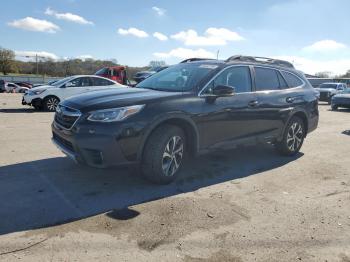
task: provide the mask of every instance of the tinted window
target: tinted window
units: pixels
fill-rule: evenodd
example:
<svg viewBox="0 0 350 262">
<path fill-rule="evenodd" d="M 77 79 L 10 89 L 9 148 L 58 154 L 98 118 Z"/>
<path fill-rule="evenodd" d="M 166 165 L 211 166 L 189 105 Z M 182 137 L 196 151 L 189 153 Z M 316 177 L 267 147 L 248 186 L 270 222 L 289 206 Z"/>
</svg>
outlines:
<svg viewBox="0 0 350 262">
<path fill-rule="evenodd" d="M 256 87 L 257 91 L 268 90 L 278 90 L 279 88 L 279 81 L 277 73 L 277 71 L 272 69 L 262 68 L 256 67 L 255 69 L 256 83 Z"/>
<path fill-rule="evenodd" d="M 331 89 L 329 88 L 333 89 L 336 89 L 337 88 L 337 84 L 322 84 L 318 87 L 320 88 Z"/>
<path fill-rule="evenodd" d="M 108 68 L 103 68 L 99 70 L 94 74 L 97 75 L 107 75 L 108 73 Z"/>
<path fill-rule="evenodd" d="M 250 69 L 247 67 L 233 67 L 229 68 L 224 71 L 219 75 L 210 83 L 209 87 L 206 91 L 207 94 L 212 92 L 212 88 L 218 85 L 222 85 L 234 87 L 235 89 L 235 93 L 238 93 L 251 92 L 251 82 Z"/>
<path fill-rule="evenodd" d="M 103 86 L 114 85 L 115 83 L 106 79 L 98 78 L 94 78 L 96 77 L 92 78 L 93 82 L 93 85 L 96 86 Z"/>
<path fill-rule="evenodd" d="M 174 92 L 190 90 L 198 86 L 199 83 L 210 73 L 218 68 L 218 65 L 214 64 L 192 63 L 182 63 L 170 67 L 157 73 L 152 75 L 141 82 L 135 87 L 142 88 L 158 90 L 165 91 L 174 91 Z"/>
<path fill-rule="evenodd" d="M 303 84 L 301 80 L 299 78 L 292 74 L 287 72 L 281 72 L 287 83 L 290 88 L 301 86 Z"/>
<path fill-rule="evenodd" d="M 280 85 L 280 88 L 283 89 L 288 88 L 288 85 L 284 78 L 282 76 L 280 72 L 277 72 Z"/>
<path fill-rule="evenodd" d="M 78 87 L 89 86 L 91 85 L 90 78 L 88 77 L 79 77 L 81 78 L 77 78 L 70 81 L 70 85 L 68 86 L 73 87 Z"/>
</svg>

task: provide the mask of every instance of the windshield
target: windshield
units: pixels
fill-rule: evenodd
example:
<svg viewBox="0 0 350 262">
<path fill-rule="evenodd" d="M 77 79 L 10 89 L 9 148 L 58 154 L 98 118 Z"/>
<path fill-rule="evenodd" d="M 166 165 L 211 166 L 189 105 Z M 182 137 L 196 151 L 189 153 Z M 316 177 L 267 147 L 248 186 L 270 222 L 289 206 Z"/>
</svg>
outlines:
<svg viewBox="0 0 350 262">
<path fill-rule="evenodd" d="M 138 84 L 136 87 L 141 88 L 151 89 L 163 91 L 170 91 L 172 92 L 187 91 L 191 90 L 198 85 L 201 80 L 208 75 L 211 71 L 215 70 L 218 66 L 214 64 L 192 63 L 185 63 L 172 66 L 157 73 L 151 76 Z"/>
<path fill-rule="evenodd" d="M 318 87 L 320 88 L 324 88 L 327 89 L 331 88 L 332 89 L 336 89 L 337 88 L 337 84 L 322 84 Z"/>
<path fill-rule="evenodd" d="M 60 86 L 73 78 L 73 76 L 69 76 L 71 77 L 67 77 L 57 81 L 51 84 L 51 86 L 60 87 Z"/>
<path fill-rule="evenodd" d="M 94 74 L 97 75 L 107 75 L 108 73 L 108 68 L 103 68 L 99 70 Z"/>
<path fill-rule="evenodd" d="M 350 94 L 350 88 L 348 88 L 343 91 L 340 93 L 346 94 Z"/>
</svg>

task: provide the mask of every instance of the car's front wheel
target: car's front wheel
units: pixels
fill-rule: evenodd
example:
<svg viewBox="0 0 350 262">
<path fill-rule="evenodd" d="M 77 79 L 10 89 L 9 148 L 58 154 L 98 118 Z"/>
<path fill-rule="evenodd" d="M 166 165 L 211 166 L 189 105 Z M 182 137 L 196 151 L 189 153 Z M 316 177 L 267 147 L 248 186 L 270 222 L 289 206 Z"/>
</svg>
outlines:
<svg viewBox="0 0 350 262">
<path fill-rule="evenodd" d="M 182 129 L 176 126 L 170 125 L 163 125 L 154 131 L 151 135 L 146 144 L 143 156 L 142 164 L 141 166 L 143 175 L 152 182 L 159 184 L 167 184 L 172 182 L 178 175 L 184 161 L 185 149 L 185 141 L 186 143 L 185 135 Z"/>
<path fill-rule="evenodd" d="M 300 149 L 303 143 L 305 136 L 305 132 L 306 132 L 304 123 L 301 118 L 300 118 L 296 116 L 292 117 L 288 123 L 284 132 L 282 140 L 276 144 L 276 147 L 279 153 L 283 155 L 292 156 L 299 152 Z"/>
<path fill-rule="evenodd" d="M 44 99 L 44 108 L 46 111 L 53 112 L 55 111 L 57 106 L 58 106 L 59 102 L 60 102 L 58 98 L 54 96 L 49 96 Z"/>
<path fill-rule="evenodd" d="M 337 111 L 338 110 L 338 106 L 336 105 L 332 105 L 331 108 L 333 111 Z"/>
</svg>

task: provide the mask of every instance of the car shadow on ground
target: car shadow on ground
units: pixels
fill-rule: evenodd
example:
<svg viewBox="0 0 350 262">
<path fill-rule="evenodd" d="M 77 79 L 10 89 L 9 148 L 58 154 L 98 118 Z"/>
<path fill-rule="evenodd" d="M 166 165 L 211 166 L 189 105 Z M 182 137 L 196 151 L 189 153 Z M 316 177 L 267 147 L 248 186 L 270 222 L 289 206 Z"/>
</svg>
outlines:
<svg viewBox="0 0 350 262">
<path fill-rule="evenodd" d="M 349 135 L 350 137 L 350 130 L 346 130 L 342 132 L 342 134 L 347 135 Z"/>
<path fill-rule="evenodd" d="M 285 165 L 304 155 L 300 153 L 293 157 L 283 157 L 276 154 L 272 147 L 268 146 L 260 147 L 247 147 L 239 149 L 213 152 L 195 159 L 190 162 L 181 176 L 172 184 L 161 186 L 152 184 L 144 180 L 129 168 L 95 169 L 76 165 L 65 157 L 60 157 L 21 163 L 0 167 L 0 196 L 1 200 L 0 217 L 0 235 L 10 233 L 53 226 L 108 212 L 107 215 L 112 218 L 122 220 L 133 218 L 140 214 L 127 208 L 130 206 L 168 197 L 224 182 L 253 175 Z"/>
<path fill-rule="evenodd" d="M 10 108 L 12 109 L 0 109 L 0 113 L 47 113 L 47 111 L 40 110 L 36 110 L 31 108 L 20 108 L 16 109 Z"/>
</svg>

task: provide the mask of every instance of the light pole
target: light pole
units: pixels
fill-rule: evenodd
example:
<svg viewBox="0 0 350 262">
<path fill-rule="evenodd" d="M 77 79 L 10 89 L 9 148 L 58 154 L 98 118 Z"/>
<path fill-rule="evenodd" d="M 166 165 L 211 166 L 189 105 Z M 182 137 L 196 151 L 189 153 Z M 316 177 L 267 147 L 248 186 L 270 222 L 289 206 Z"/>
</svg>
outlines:
<svg viewBox="0 0 350 262">
<path fill-rule="evenodd" d="M 39 73 L 38 66 L 39 59 L 43 59 L 47 57 L 43 56 L 40 56 L 36 53 L 35 55 L 31 55 L 19 56 L 20 57 L 31 58 L 35 58 L 36 68 L 36 75 L 40 74 Z"/>
</svg>

